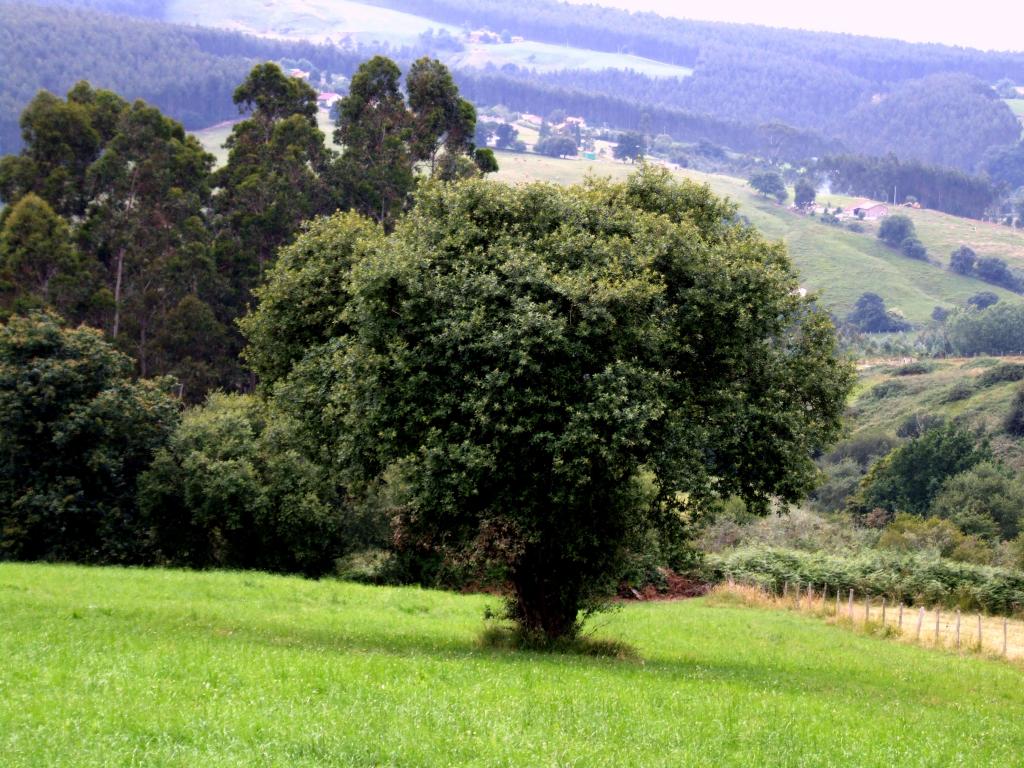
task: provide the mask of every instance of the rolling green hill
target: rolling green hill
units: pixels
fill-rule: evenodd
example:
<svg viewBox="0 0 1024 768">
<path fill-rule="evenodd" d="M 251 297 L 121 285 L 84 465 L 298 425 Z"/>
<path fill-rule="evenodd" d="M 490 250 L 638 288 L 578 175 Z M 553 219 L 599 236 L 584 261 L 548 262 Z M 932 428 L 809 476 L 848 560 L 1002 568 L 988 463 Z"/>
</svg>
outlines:
<svg viewBox="0 0 1024 768">
<path fill-rule="evenodd" d="M 796 613 L 707 604 L 704 600 L 632 604 L 594 621 L 595 637 L 628 642 L 637 658 L 614 658 L 513 652 L 481 644 L 482 613 L 496 598 L 241 573 L 224 573 L 0 564 L 0 749 L 5 767 L 219 766 L 589 766 L 858 766 L 1015 765 L 1024 748 L 1019 669 L 1004 662 L 967 658 L 852 633 Z"/>
<path fill-rule="evenodd" d="M 1024 267 L 1024 232 L 929 211 L 907 210 L 917 225 L 920 237 L 938 263 L 926 263 L 910 259 L 879 242 L 870 223 L 864 233 L 854 233 L 795 213 L 754 193 L 742 179 L 680 170 L 679 174 L 710 185 L 715 192 L 739 203 L 741 213 L 769 238 L 784 240 L 807 288 L 820 292 L 825 305 L 842 317 L 849 312 L 860 295 L 868 290 L 882 295 L 890 309 L 899 309 L 914 323 L 926 323 L 934 307 L 963 305 L 970 296 L 988 289 L 1007 301 L 1023 301 L 1022 297 L 978 280 L 950 273 L 945 267 L 950 252 L 961 244 L 969 244 L 982 256 L 998 255 L 1015 266 Z M 631 165 L 612 162 L 550 159 L 534 155 L 498 152 L 501 170 L 496 177 L 513 183 L 538 180 L 560 183 L 577 183 L 590 174 L 623 178 L 634 169 Z M 832 205 L 840 205 L 852 199 L 834 195 Z"/>
<path fill-rule="evenodd" d="M 916 415 L 924 415 L 963 420 L 970 427 L 983 429 L 990 436 L 993 450 L 998 457 L 1018 470 L 1024 470 L 1024 442 L 1004 433 L 1003 423 L 1015 394 L 1021 386 L 1020 382 L 1006 381 L 987 383 L 985 372 L 1002 363 L 1024 363 L 1024 358 L 953 358 L 929 362 L 932 371 L 917 375 L 897 375 L 900 366 L 880 364 L 869 367 L 863 366 L 847 412 L 847 423 L 852 435 L 861 432 L 893 432 L 897 427 Z"/>
</svg>

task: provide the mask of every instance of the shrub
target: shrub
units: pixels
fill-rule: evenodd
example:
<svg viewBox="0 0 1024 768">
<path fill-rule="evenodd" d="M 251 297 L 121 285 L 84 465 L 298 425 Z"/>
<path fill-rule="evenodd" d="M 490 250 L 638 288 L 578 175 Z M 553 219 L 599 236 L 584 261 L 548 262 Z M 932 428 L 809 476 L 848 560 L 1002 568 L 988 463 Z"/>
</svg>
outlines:
<svg viewBox="0 0 1024 768">
<path fill-rule="evenodd" d="M 942 416 L 928 413 L 918 412 L 907 417 L 897 428 L 896 433 L 899 438 L 919 438 L 929 430 L 943 425 L 946 421 Z"/>
<path fill-rule="evenodd" d="M 892 247 L 899 247 L 903 242 L 909 238 L 916 238 L 916 230 L 914 225 L 909 217 L 902 215 L 894 215 L 883 219 L 878 232 L 878 237 Z"/>
<path fill-rule="evenodd" d="M 944 322 L 948 317 L 950 313 L 949 309 L 939 306 L 935 306 L 931 314 L 931 319 L 937 322 Z"/>
<path fill-rule="evenodd" d="M 996 294 L 989 291 L 983 291 L 971 296 L 966 303 L 969 306 L 979 310 L 982 310 L 997 303 L 1000 299 Z"/>
<path fill-rule="evenodd" d="M 710 581 L 720 581 L 730 576 L 741 581 L 760 584 L 780 594 L 784 583 L 824 585 L 845 592 L 851 588 L 860 596 L 885 597 L 905 604 L 935 606 L 1010 615 L 1024 602 L 1024 574 L 1009 569 L 952 561 L 929 554 L 870 550 L 849 556 L 760 547 L 746 547 L 719 554 L 707 555 L 701 572 Z"/>
<path fill-rule="evenodd" d="M 1001 302 L 986 309 L 979 311 L 959 311 L 954 313 L 946 324 L 946 334 L 953 352 L 960 355 L 1003 355 L 1019 353 L 1024 350 L 1024 306 Z"/>
<path fill-rule="evenodd" d="M 961 401 L 970 398 L 976 391 L 971 382 L 964 380 L 957 380 L 942 397 L 941 403 L 951 403 Z"/>
<path fill-rule="evenodd" d="M 845 227 L 850 231 L 856 233 L 863 233 L 865 230 L 864 226 L 860 222 L 850 221 Z"/>
<path fill-rule="evenodd" d="M 892 371 L 892 375 L 899 376 L 909 376 L 926 374 L 934 371 L 936 367 L 934 363 L 923 361 L 916 361 L 897 367 Z"/>
<path fill-rule="evenodd" d="M 950 258 L 950 270 L 959 274 L 966 275 L 970 275 L 973 271 L 976 260 L 976 254 L 972 249 L 966 246 L 960 246 L 957 250 L 953 251 Z"/>
<path fill-rule="evenodd" d="M 880 431 L 864 431 L 838 443 L 826 457 L 826 462 L 837 463 L 849 458 L 855 460 L 861 467 L 866 469 L 873 461 L 887 454 L 899 444 L 898 440 L 889 433 Z"/>
<path fill-rule="evenodd" d="M 880 382 L 871 388 L 869 395 L 875 399 L 882 399 L 899 395 L 907 392 L 907 385 L 902 382 L 891 379 Z"/>
<path fill-rule="evenodd" d="M 908 237 L 901 242 L 900 247 L 903 254 L 908 257 L 919 260 L 927 260 L 927 250 L 923 243 L 915 237 Z"/>
<path fill-rule="evenodd" d="M 150 561 L 147 531 L 139 520 L 134 501 L 137 477 L 168 438 L 178 421 L 178 403 L 168 394 L 172 381 L 133 381 L 131 360 L 106 342 L 99 331 L 86 328 L 65 329 L 54 315 L 35 315 L 29 318 L 16 316 L 0 326 L 0 558 L 58 560 L 101 563 L 142 563 Z"/>
<path fill-rule="evenodd" d="M 886 310 L 883 299 L 877 294 L 870 292 L 866 292 L 859 297 L 852 312 L 847 317 L 848 322 L 862 331 L 869 333 L 900 332 L 912 329 L 911 324 L 902 318 Z"/>
<path fill-rule="evenodd" d="M 1024 437 L 1024 386 L 1015 393 L 1008 412 L 1003 424 L 1004 429 L 1007 433 L 1016 437 Z"/>
<path fill-rule="evenodd" d="M 951 520 L 966 533 L 973 533 L 990 538 L 1014 539 L 1020 531 L 1020 516 L 1024 507 L 1024 484 L 1006 468 L 998 464 L 986 461 L 978 464 L 970 469 L 947 480 L 931 505 L 930 514 Z"/>
<path fill-rule="evenodd" d="M 994 554 L 992 548 L 976 537 L 965 535 L 958 526 L 949 520 L 935 517 L 927 519 L 903 513 L 899 513 L 883 531 L 878 542 L 878 548 L 904 552 L 916 552 L 930 554 L 964 562 L 972 562 L 980 564 L 990 564 Z"/>
<path fill-rule="evenodd" d="M 978 463 L 991 459 L 991 452 L 986 442 L 979 442 L 976 436 L 953 424 L 946 424 L 929 430 L 897 448 L 871 468 L 862 482 L 861 487 L 852 503 L 853 510 L 862 516 L 878 507 L 891 511 L 906 511 L 922 515 L 926 513 L 935 495 L 948 478 L 970 469 Z"/>
<path fill-rule="evenodd" d="M 203 406 L 188 410 L 166 448 L 158 452 L 151 468 L 140 478 L 139 506 L 152 528 L 159 559 L 167 564 L 201 567 L 249 568 L 320 575 L 333 569 L 335 559 L 353 548 L 385 541 L 383 523 L 378 530 L 345 503 L 344 489 L 338 487 L 328 471 L 304 456 L 293 425 L 250 396 L 213 394 Z"/>
<path fill-rule="evenodd" d="M 840 461 L 826 466 L 823 471 L 823 482 L 812 492 L 811 497 L 817 508 L 827 512 L 835 512 L 844 508 L 849 497 L 855 493 L 863 474 L 863 467 L 854 458 L 845 458 Z"/>
<path fill-rule="evenodd" d="M 1024 379 L 1024 364 L 1016 363 L 1008 363 L 1004 362 L 985 370 L 977 379 L 977 385 L 982 388 L 1008 382 L 1016 382 Z"/>
</svg>

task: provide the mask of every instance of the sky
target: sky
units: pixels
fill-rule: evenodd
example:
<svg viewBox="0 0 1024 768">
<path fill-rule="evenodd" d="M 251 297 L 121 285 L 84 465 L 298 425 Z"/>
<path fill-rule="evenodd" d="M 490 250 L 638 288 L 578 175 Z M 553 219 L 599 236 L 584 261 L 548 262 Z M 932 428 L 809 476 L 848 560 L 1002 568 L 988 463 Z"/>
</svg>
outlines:
<svg viewBox="0 0 1024 768">
<path fill-rule="evenodd" d="M 755 24 L 896 38 L 913 42 L 933 42 L 992 50 L 1024 51 L 1024 3 L 1019 0 L 972 0 L 965 2 L 950 0 L 850 0 L 835 2 L 807 0 L 675 0 L 569 0 L 578 3 L 586 2 L 638 11 L 652 11 L 664 16 Z"/>
</svg>

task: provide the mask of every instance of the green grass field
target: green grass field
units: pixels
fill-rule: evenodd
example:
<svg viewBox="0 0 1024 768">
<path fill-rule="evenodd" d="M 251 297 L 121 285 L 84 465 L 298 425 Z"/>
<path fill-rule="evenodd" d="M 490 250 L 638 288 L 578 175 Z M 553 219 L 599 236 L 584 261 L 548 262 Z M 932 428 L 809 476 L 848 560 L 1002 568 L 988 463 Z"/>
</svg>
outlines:
<svg viewBox="0 0 1024 768">
<path fill-rule="evenodd" d="M 963 305 L 972 294 L 989 289 L 1006 301 L 1022 301 L 1021 297 L 986 283 L 952 274 L 944 268 L 949 253 L 961 243 L 969 243 L 982 255 L 999 255 L 1024 268 L 1024 232 L 954 217 L 932 211 L 909 211 L 923 240 L 939 263 L 928 264 L 907 258 L 879 242 L 871 227 L 859 234 L 790 212 L 787 208 L 757 196 L 742 179 L 680 170 L 679 174 L 710 185 L 715 192 L 738 202 L 742 214 L 767 237 L 785 242 L 807 288 L 819 291 L 826 306 L 842 316 L 848 313 L 861 293 L 872 291 L 881 294 L 890 308 L 900 309 L 913 323 L 926 323 L 934 307 Z M 631 165 L 607 161 L 561 160 L 532 155 L 498 152 L 499 179 L 515 183 L 537 180 L 559 183 L 579 183 L 589 174 L 622 179 L 636 169 Z M 834 195 L 833 205 L 840 205 L 849 199 Z"/>
<path fill-rule="evenodd" d="M 494 598 L 259 575 L 0 564 L 0 753 L 6 768 L 75 766 L 488 766 L 885 766 L 1016 766 L 1024 749 L 1024 707 L 1019 668 L 1002 662 L 968 658 L 859 635 L 795 613 L 710 605 L 702 600 L 631 605 L 594 621 L 597 636 L 632 643 L 639 657 L 628 660 L 515 652 L 485 648 L 479 643 L 483 610 Z"/>
</svg>

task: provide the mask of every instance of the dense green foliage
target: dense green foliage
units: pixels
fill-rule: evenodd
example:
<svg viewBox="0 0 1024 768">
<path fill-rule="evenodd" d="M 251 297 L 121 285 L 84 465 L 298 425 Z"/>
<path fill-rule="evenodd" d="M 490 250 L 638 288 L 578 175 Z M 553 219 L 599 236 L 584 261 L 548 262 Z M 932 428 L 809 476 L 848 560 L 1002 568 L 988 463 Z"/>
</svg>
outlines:
<svg viewBox="0 0 1024 768">
<path fill-rule="evenodd" d="M 143 562 L 149 559 L 151 543 L 147 528 L 135 506 L 136 481 L 165 442 L 178 421 L 178 405 L 166 392 L 167 382 L 132 380 L 130 360 L 106 343 L 99 332 L 85 328 L 66 330 L 51 316 L 37 315 L 30 318 L 14 317 L 0 326 L 0 558 L 67 560 L 83 562 Z"/>
<path fill-rule="evenodd" d="M 981 311 L 959 311 L 952 314 L 946 321 L 945 332 L 949 347 L 953 353 L 963 355 L 992 354 L 996 355 L 1017 354 L 1024 352 L 1024 308 L 1010 303 L 1000 302 Z"/>
<path fill-rule="evenodd" d="M 1024 576 L 1018 571 L 939 559 L 935 554 L 905 554 L 867 551 L 857 555 L 838 555 L 756 547 L 736 549 L 726 553 L 707 556 L 706 572 L 710 579 L 720 580 L 728 576 L 761 585 L 781 595 L 784 583 L 807 585 L 812 583 L 819 590 L 825 586 L 845 592 L 851 588 L 860 596 L 884 597 L 907 604 L 976 610 L 1003 615 L 1016 613 L 1024 603 Z"/>
<path fill-rule="evenodd" d="M 320 575 L 333 569 L 335 559 L 353 547 L 380 544 L 381 533 L 347 512 L 344 494 L 324 468 L 309 460 L 293 425 L 250 396 L 214 394 L 202 407 L 191 409 L 139 481 L 139 508 L 150 528 L 157 562 L 194 567 L 244 568 Z"/>
<path fill-rule="evenodd" d="M 502 567 L 515 592 L 510 614 L 527 630 L 552 638 L 576 631 L 578 610 L 603 597 L 625 554 L 654 530 L 670 537 L 682 534 L 682 518 L 736 492 L 760 509 L 773 497 L 796 499 L 810 489 L 815 474 L 808 455 L 831 439 L 849 382 L 849 371 L 835 359 L 829 320 L 795 292 L 795 279 L 784 253 L 743 226 L 728 225 L 733 209 L 699 186 L 670 182 L 667 173 L 646 169 L 623 185 L 594 182 L 576 189 L 536 185 L 519 188 L 472 182 L 454 187 L 428 185 L 390 239 L 353 240 L 357 220 L 341 218 L 310 233 L 342 252 L 357 251 L 350 279 L 318 288 L 326 328 L 293 323 L 294 336 L 325 340 L 317 346 L 280 351 L 275 316 L 295 312 L 283 299 L 306 281 L 284 265 L 270 276 L 268 317 L 246 321 L 255 355 L 270 370 L 292 369 L 273 385 L 277 403 L 305 424 L 353 487 L 377 488 L 392 508 L 401 539 Z"/>
<path fill-rule="evenodd" d="M 903 511 L 924 515 L 947 480 L 991 458 L 990 448 L 983 442 L 979 444 L 975 436 L 951 423 L 935 427 L 895 449 L 872 467 L 864 478 L 857 496 L 853 499 L 852 506 L 863 517 L 877 508 L 893 513 Z"/>
<path fill-rule="evenodd" d="M 857 155 L 824 157 L 818 164 L 819 169 L 829 177 L 833 192 L 859 195 L 880 200 L 891 200 L 895 193 L 903 200 L 912 195 L 924 207 L 960 216 L 980 218 L 996 199 L 996 191 L 988 180 L 982 177 L 970 176 L 960 171 L 912 161 L 901 161 L 893 155 L 882 157 L 869 157 Z"/>
<path fill-rule="evenodd" d="M 885 333 L 906 331 L 913 327 L 905 319 L 886 310 L 884 301 L 879 295 L 872 292 L 867 292 L 858 298 L 853 311 L 847 317 L 847 322 L 859 330 L 866 333 Z"/>
</svg>

